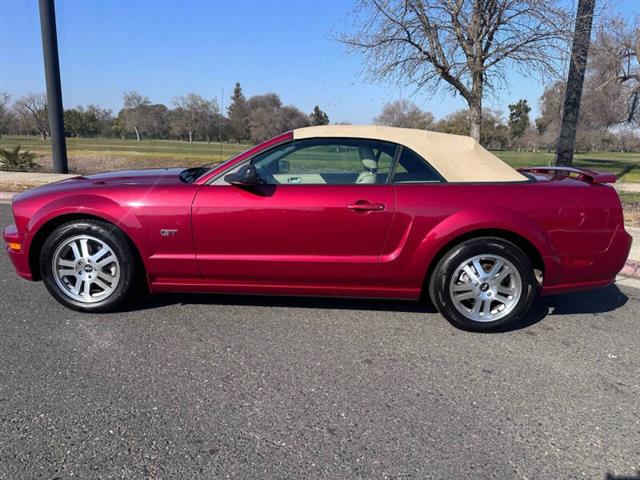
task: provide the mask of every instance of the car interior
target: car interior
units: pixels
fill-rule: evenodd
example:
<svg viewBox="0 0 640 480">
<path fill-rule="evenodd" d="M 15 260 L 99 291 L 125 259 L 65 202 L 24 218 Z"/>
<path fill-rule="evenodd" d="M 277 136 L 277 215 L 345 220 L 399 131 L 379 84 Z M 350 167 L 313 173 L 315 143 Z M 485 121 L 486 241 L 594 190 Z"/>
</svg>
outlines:
<svg viewBox="0 0 640 480">
<path fill-rule="evenodd" d="M 280 185 L 323 185 L 386 184 L 399 146 L 390 142 L 356 139 L 331 139 L 323 138 L 298 141 L 272 149 L 253 158 L 251 162 L 255 167 L 258 174 L 267 184 Z M 439 183 L 444 180 L 424 159 L 409 149 L 402 147 L 392 179 L 393 183 Z M 226 173 L 233 173 L 238 167 Z M 216 180 L 215 184 L 225 184 Z"/>
</svg>

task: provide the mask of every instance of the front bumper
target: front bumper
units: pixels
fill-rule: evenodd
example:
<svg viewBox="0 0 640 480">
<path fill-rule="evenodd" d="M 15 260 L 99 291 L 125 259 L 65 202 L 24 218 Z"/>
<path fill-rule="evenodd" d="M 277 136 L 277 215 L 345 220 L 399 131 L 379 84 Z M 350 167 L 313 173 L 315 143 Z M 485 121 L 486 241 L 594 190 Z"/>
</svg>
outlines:
<svg viewBox="0 0 640 480">
<path fill-rule="evenodd" d="M 18 230 L 15 224 L 12 224 L 4 228 L 3 235 L 5 243 L 5 248 L 14 267 L 17 273 L 22 277 L 29 280 L 33 279 L 32 273 L 29 263 L 29 256 L 26 247 L 26 239 Z"/>
</svg>

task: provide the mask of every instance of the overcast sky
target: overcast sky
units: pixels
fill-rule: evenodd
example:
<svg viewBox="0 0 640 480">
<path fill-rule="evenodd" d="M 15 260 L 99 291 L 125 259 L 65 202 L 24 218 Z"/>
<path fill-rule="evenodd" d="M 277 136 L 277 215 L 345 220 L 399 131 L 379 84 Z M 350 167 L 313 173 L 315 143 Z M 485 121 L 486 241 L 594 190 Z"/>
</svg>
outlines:
<svg viewBox="0 0 640 480">
<path fill-rule="evenodd" d="M 377 84 L 368 81 L 361 73 L 361 58 L 346 53 L 344 47 L 332 39 L 332 34 L 349 28 L 352 23 L 353 2 L 348 0 L 210 1 L 56 0 L 64 106 L 68 107 L 93 103 L 118 111 L 121 107 L 123 91 L 137 90 L 155 102 L 170 105 L 173 97 L 191 92 L 220 101 L 223 88 L 225 106 L 236 81 L 241 82 L 246 96 L 274 91 L 280 95 L 284 103 L 293 104 L 308 112 L 318 103 L 334 122 L 370 123 L 385 102 L 405 98 L 440 117 L 465 106 L 460 98 L 445 92 L 435 97 L 389 83 Z M 16 98 L 31 92 L 45 91 L 37 0 L 0 0 L 0 91 L 6 91 Z M 538 100 L 544 86 L 539 80 L 513 73 L 508 76 L 508 86 L 495 97 L 486 99 L 486 104 L 506 111 L 506 105 L 525 97 L 537 112 Z M 640 0 L 608 0 L 621 15 L 632 17 L 640 13 Z"/>
</svg>

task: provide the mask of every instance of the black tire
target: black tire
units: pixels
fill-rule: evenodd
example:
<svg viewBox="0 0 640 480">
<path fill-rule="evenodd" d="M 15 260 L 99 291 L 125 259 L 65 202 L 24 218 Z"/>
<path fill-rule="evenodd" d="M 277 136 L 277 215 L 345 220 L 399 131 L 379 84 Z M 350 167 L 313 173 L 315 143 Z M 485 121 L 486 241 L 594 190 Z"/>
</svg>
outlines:
<svg viewBox="0 0 640 480">
<path fill-rule="evenodd" d="M 462 242 L 455 246 L 445 254 L 437 264 L 429 281 L 429 294 L 432 301 L 440 313 L 455 326 L 465 330 L 481 332 L 503 331 L 512 327 L 522 320 L 529 310 L 538 293 L 538 287 L 532 263 L 528 256 L 518 247 L 514 244 L 501 238 L 491 237 L 479 237 Z M 484 255 L 496 255 L 510 262 L 520 276 L 521 282 L 521 292 L 519 298 L 513 304 L 509 313 L 493 321 L 477 321 L 467 317 L 457 309 L 449 289 L 454 276 L 460 265 L 469 259 Z M 469 287 L 476 289 L 470 292 L 477 291 L 487 283 L 483 283 L 478 287 Z M 477 302 L 473 297 L 468 301 Z M 496 301 L 495 297 L 489 304 Z"/>
<path fill-rule="evenodd" d="M 71 309 L 86 312 L 105 312 L 117 310 L 123 306 L 138 289 L 139 283 L 139 270 L 133 248 L 125 234 L 112 224 L 92 219 L 83 219 L 68 222 L 59 226 L 49 234 L 42 247 L 39 260 L 41 274 L 44 283 L 49 292 L 58 302 Z M 117 257 L 119 268 L 119 279 L 109 295 L 104 299 L 90 303 L 79 301 L 69 296 L 57 282 L 53 270 L 53 257 L 57 249 L 66 241 L 77 236 L 88 236 L 105 243 Z"/>
</svg>

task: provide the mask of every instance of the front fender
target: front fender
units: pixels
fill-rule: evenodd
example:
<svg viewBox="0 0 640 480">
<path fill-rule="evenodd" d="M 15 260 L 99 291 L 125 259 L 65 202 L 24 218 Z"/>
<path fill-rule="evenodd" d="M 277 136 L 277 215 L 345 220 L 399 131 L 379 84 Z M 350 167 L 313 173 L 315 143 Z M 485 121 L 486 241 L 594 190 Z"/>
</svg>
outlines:
<svg viewBox="0 0 640 480">
<path fill-rule="evenodd" d="M 147 256 L 144 251 L 144 241 L 142 241 L 142 227 L 132 208 L 123 205 L 109 198 L 100 195 L 90 194 L 76 194 L 58 198 L 46 203 L 38 209 L 32 212 L 26 223 L 27 247 L 30 247 L 32 241 L 42 227 L 52 220 L 65 215 L 85 215 L 102 219 L 120 228 L 130 239 L 141 254 L 143 261 Z"/>
</svg>

